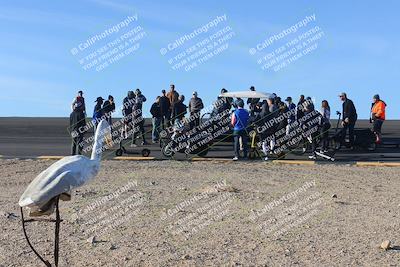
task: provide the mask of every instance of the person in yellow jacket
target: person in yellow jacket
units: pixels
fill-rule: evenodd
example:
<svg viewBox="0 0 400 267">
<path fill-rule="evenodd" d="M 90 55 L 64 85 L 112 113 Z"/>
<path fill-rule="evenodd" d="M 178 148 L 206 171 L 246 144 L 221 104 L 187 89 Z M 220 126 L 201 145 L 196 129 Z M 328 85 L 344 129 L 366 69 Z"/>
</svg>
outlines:
<svg viewBox="0 0 400 267">
<path fill-rule="evenodd" d="M 371 111 L 371 120 L 373 124 L 373 130 L 377 137 L 376 143 L 381 143 L 382 130 L 382 126 L 386 118 L 386 103 L 380 99 L 380 97 L 378 94 L 373 97 L 373 105 Z"/>
</svg>

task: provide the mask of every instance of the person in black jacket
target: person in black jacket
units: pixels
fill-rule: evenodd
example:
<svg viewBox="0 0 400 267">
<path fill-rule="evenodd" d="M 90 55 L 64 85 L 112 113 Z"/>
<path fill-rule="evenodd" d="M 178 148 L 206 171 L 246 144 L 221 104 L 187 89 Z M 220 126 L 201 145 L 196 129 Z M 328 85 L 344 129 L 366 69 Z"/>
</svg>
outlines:
<svg viewBox="0 0 400 267">
<path fill-rule="evenodd" d="M 104 114 L 103 107 L 102 107 L 104 99 L 101 97 L 97 97 L 96 102 L 95 100 L 96 105 L 95 105 L 93 114 L 93 118 L 92 120 L 95 127 L 95 129 L 96 129 L 102 118 Z"/>
<path fill-rule="evenodd" d="M 70 115 L 70 126 L 69 128 L 72 139 L 71 151 L 71 155 L 76 155 L 77 149 L 78 147 L 78 154 L 80 155 L 82 154 L 83 144 L 84 133 L 84 129 L 86 125 L 86 122 L 84 113 L 80 110 L 74 110 Z"/>
<path fill-rule="evenodd" d="M 178 102 L 175 104 L 174 108 L 174 112 L 176 115 L 175 119 L 175 123 L 177 124 L 181 123 L 185 116 L 187 112 L 187 107 L 184 103 L 185 98 L 184 95 L 180 95 L 178 98 Z"/>
<path fill-rule="evenodd" d="M 166 95 L 166 91 L 164 90 L 162 90 L 162 95 L 159 99 L 159 103 L 161 116 L 161 125 L 162 129 L 165 129 L 167 123 L 168 126 L 171 114 L 170 110 L 171 106 L 170 100 L 169 99 Z"/>
<path fill-rule="evenodd" d="M 110 126 L 112 126 L 112 114 L 115 110 L 115 104 L 113 96 L 109 95 L 108 98 L 109 99 L 105 101 L 103 105 L 103 111 Z"/>
<path fill-rule="evenodd" d="M 309 114 L 315 110 L 315 107 L 311 97 L 307 97 L 305 102 L 303 102 L 304 109 L 303 108 L 304 115 L 305 115 Z M 307 104 L 304 105 L 304 103 L 305 103 Z"/>
<path fill-rule="evenodd" d="M 195 127 L 200 125 L 200 124 L 201 114 L 200 116 L 201 111 L 204 107 L 204 105 L 201 98 L 199 98 L 197 93 L 195 90 L 192 95 L 192 97 L 189 102 L 189 106 L 190 118 L 190 127 L 191 129 Z"/>
<path fill-rule="evenodd" d="M 211 113 L 211 117 L 215 116 L 224 112 L 231 109 L 233 101 L 233 98 L 229 97 L 223 97 L 219 96 L 218 95 L 217 100 L 213 105 L 214 108 L 213 109 Z M 224 88 L 221 89 L 221 94 L 226 93 L 229 91 Z"/>
<path fill-rule="evenodd" d="M 128 91 L 127 98 L 126 96 L 123 100 L 123 105 L 122 110 L 124 126 L 123 125 L 121 136 L 122 134 L 122 138 L 127 139 L 131 134 L 133 130 L 133 122 L 132 113 L 133 107 L 135 100 L 135 95 L 133 91 Z"/>
<path fill-rule="evenodd" d="M 255 114 L 257 110 L 257 106 L 260 101 L 260 98 L 248 98 L 247 103 L 249 106 L 250 111 L 250 115 L 252 118 Z M 250 89 L 250 91 L 256 91 L 254 86 L 251 86 Z"/>
<path fill-rule="evenodd" d="M 132 142 L 131 147 L 136 147 L 136 140 L 138 135 L 141 135 L 142 141 L 142 145 L 146 145 L 147 143 L 145 137 L 144 121 L 142 109 L 143 107 L 143 103 L 147 100 L 145 96 L 144 96 L 139 88 L 135 91 L 134 103 L 132 108 L 133 122 L 134 129 L 132 137 Z"/>
<path fill-rule="evenodd" d="M 350 148 L 353 148 L 354 142 L 354 130 L 356 122 L 358 117 L 356 109 L 354 104 L 352 100 L 348 99 L 346 93 L 341 93 L 339 96 L 341 100 L 342 102 L 343 100 L 343 120 L 342 118 L 343 133 L 342 138 L 345 139 L 347 131 L 348 129 L 349 135 Z"/>
<path fill-rule="evenodd" d="M 300 97 L 299 101 L 297 105 L 297 115 L 296 113 L 297 120 L 299 120 L 303 117 L 304 117 L 303 103 L 306 101 L 304 95 L 300 95 Z"/>
<path fill-rule="evenodd" d="M 161 130 L 161 124 L 162 118 L 160 106 L 160 98 L 162 98 L 158 96 L 155 101 L 152 105 L 150 111 L 150 112 L 152 116 L 152 139 L 153 143 L 157 143 L 159 140 L 159 134 Z"/>
<path fill-rule="evenodd" d="M 261 110 L 259 114 L 259 119 L 256 120 L 259 121 L 263 124 L 269 124 L 268 128 L 262 131 L 261 135 L 262 141 L 263 139 L 262 146 L 262 150 L 266 157 L 265 158 L 266 161 L 269 160 L 268 156 L 269 152 L 274 150 L 276 142 L 275 137 L 275 133 L 278 127 L 277 123 L 273 122 L 275 118 L 279 116 L 279 108 L 276 106 L 274 101 L 275 97 L 272 95 L 267 99 L 262 102 Z"/>
</svg>

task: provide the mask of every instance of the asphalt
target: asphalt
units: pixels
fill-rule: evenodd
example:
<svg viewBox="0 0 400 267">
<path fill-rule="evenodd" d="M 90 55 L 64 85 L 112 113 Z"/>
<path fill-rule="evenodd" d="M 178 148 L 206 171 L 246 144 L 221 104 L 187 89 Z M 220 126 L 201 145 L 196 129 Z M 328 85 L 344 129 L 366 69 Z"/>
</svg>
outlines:
<svg viewBox="0 0 400 267">
<path fill-rule="evenodd" d="M 69 118 L 28 118 L 4 117 L 0 119 L 0 156 L 8 158 L 29 158 L 43 156 L 65 156 L 70 154 L 70 149 L 71 139 L 68 130 Z M 346 149 L 337 152 L 335 157 L 338 162 L 359 161 L 367 161 L 396 162 L 400 161 L 400 121 L 386 121 L 383 128 L 384 138 L 384 144 L 378 147 L 376 151 L 371 152 L 364 149 L 357 149 L 353 151 Z M 232 157 L 232 143 L 216 143 L 206 157 L 213 158 L 228 159 Z M 129 144 L 124 145 L 132 154 L 124 154 L 123 156 L 130 156 L 135 157 L 140 156 L 141 148 L 147 148 L 151 150 L 151 157 L 158 159 L 164 158 L 160 150 L 160 146 L 157 144 L 148 145 L 144 147 L 130 148 Z M 287 154 L 285 159 L 307 160 L 307 154 L 299 156 L 291 154 Z M 146 120 L 145 126 L 147 140 L 151 141 L 150 133 L 151 129 L 150 120 Z M 370 128 L 371 126 L 368 121 L 360 120 L 357 124 L 357 128 Z M 105 158 L 114 158 L 117 145 L 115 148 L 105 152 Z M 175 159 L 186 159 L 195 157 L 195 155 L 176 154 Z M 88 132 L 86 138 L 93 133 Z"/>
</svg>

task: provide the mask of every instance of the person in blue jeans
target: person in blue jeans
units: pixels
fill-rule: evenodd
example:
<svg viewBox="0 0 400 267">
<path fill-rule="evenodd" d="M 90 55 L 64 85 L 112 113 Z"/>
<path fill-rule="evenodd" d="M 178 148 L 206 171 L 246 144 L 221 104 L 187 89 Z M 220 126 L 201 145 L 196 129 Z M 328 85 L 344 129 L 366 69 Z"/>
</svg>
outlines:
<svg viewBox="0 0 400 267">
<path fill-rule="evenodd" d="M 237 108 L 236 109 L 232 114 L 231 121 L 231 123 L 234 128 L 233 127 L 234 145 L 234 152 L 235 156 L 234 156 L 233 160 L 236 161 L 239 159 L 240 153 L 239 155 L 240 147 L 240 138 L 242 139 L 244 158 L 247 158 L 247 128 L 250 115 L 248 111 L 244 108 L 244 100 L 240 99 L 236 101 Z"/>
<path fill-rule="evenodd" d="M 152 139 L 153 143 L 155 143 L 159 142 L 159 138 L 160 136 L 159 134 L 161 130 L 161 126 L 162 118 L 160 104 L 160 98 L 159 95 L 156 99 L 156 100 L 152 105 L 150 111 L 150 112 L 152 116 Z"/>
</svg>

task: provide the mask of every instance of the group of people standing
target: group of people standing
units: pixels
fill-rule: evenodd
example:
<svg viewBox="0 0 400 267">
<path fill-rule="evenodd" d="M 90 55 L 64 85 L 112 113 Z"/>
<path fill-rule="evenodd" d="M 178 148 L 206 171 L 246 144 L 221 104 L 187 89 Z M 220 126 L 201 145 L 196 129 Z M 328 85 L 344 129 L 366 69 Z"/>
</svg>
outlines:
<svg viewBox="0 0 400 267">
<path fill-rule="evenodd" d="M 200 118 L 201 111 L 204 107 L 202 100 L 198 95 L 196 91 L 194 91 L 187 107 L 184 103 L 185 99 L 184 95 L 180 95 L 175 89 L 175 85 L 171 84 L 168 92 L 162 90 L 161 95 L 156 97 L 155 101 L 150 108 L 150 112 L 152 116 L 152 142 L 155 143 L 159 142 L 160 136 L 160 132 L 165 128 L 181 122 L 185 117 L 188 111 L 193 119 L 191 122 L 191 128 L 200 125 Z M 136 147 L 136 141 L 140 136 L 142 140 L 141 145 L 148 144 L 145 134 L 143 112 L 143 105 L 147 100 L 139 88 L 134 91 L 128 91 L 127 95 L 123 100 L 122 112 L 124 124 L 121 135 L 126 139 L 132 137 L 131 147 Z M 71 155 L 82 154 L 84 131 L 86 124 L 86 108 L 85 99 L 83 96 L 83 91 L 79 91 L 77 96 L 73 100 L 71 107 L 72 111 L 70 115 L 70 130 L 73 140 L 72 139 Z M 115 112 L 115 104 L 114 97 L 109 95 L 107 100 L 101 97 L 97 97 L 93 111 L 92 122 L 95 128 L 102 119 L 106 119 L 111 126 L 112 124 L 112 113 Z"/>
<path fill-rule="evenodd" d="M 86 129 L 86 108 L 85 99 L 83 96 L 83 91 L 78 91 L 77 96 L 73 100 L 71 106 L 72 111 L 70 115 L 70 126 L 69 128 L 72 138 L 71 154 L 74 155 L 78 154 L 82 154 L 83 146 L 83 140 Z M 95 102 L 96 103 L 94 109 L 92 123 L 96 128 L 98 124 L 104 117 L 110 125 L 112 125 L 112 120 L 111 115 L 115 110 L 115 104 L 113 96 L 109 95 L 106 101 L 102 97 L 98 97 Z"/>
<path fill-rule="evenodd" d="M 194 91 L 190 100 L 187 107 L 184 103 L 185 99 L 184 95 L 180 95 L 175 89 L 175 85 L 171 84 L 170 89 L 168 93 L 164 90 L 162 90 L 161 95 L 156 97 L 155 101 L 152 105 L 150 111 L 152 118 L 152 139 L 153 143 L 159 142 L 160 132 L 167 127 L 172 126 L 177 123 L 181 123 L 185 117 L 188 110 L 190 115 L 190 127 L 192 128 L 198 126 L 200 123 L 201 115 L 201 111 L 204 107 L 202 99 L 198 97 L 198 93 Z"/>
<path fill-rule="evenodd" d="M 300 96 L 297 106 L 293 101 L 292 97 L 287 97 L 284 102 L 277 94 L 272 94 L 269 98 L 261 102 L 260 99 L 250 97 L 247 101 L 249 111 L 245 109 L 245 102 L 241 99 L 237 99 L 234 103 L 235 110 L 232 114 L 231 123 L 233 127 L 234 145 L 234 156 L 233 160 L 238 160 L 240 156 L 240 150 L 243 150 L 243 154 L 246 159 L 247 155 L 247 143 L 248 133 L 247 129 L 250 122 L 258 122 L 262 124 L 267 120 L 271 120 L 276 117 L 291 111 L 296 111 L 290 113 L 291 114 L 286 120 L 282 120 L 279 124 L 271 128 L 262 134 L 263 137 L 270 136 L 282 129 L 286 129 L 286 136 L 292 130 L 294 123 L 315 110 L 315 107 L 311 97 Z M 343 141 L 346 137 L 348 131 L 350 149 L 354 149 L 355 134 L 354 130 L 358 117 L 356 108 L 352 100 L 348 98 L 346 93 L 341 93 L 339 96 L 342 103 L 342 116 L 341 125 L 343 126 L 342 135 Z M 319 112 L 319 131 L 309 137 L 315 139 L 317 135 L 321 141 L 321 153 L 328 153 L 328 146 L 329 130 L 331 127 L 331 110 L 328 100 L 322 100 Z M 374 95 L 371 111 L 371 123 L 373 123 L 373 130 L 377 138 L 376 143 L 381 142 L 382 125 L 386 118 L 386 103 L 380 99 L 380 95 Z M 275 145 L 273 139 L 267 142 L 263 142 L 263 151 L 266 156 L 265 160 L 268 160 L 268 153 L 272 150 Z M 318 144 L 314 141 L 312 144 L 312 153 L 309 158 L 316 159 L 316 151 Z M 255 91 L 253 85 L 250 90 Z"/>
<path fill-rule="evenodd" d="M 295 122 L 316 109 L 310 97 L 300 96 L 297 106 L 293 101 L 292 97 L 287 97 L 284 101 L 274 93 L 268 99 L 261 101 L 257 98 L 249 98 L 246 103 L 249 109 L 245 109 L 245 102 L 239 98 L 234 101 L 232 98 L 218 97 L 218 105 L 214 107 L 212 114 L 219 113 L 234 107 L 231 117 L 231 123 L 233 128 L 235 161 L 239 159 L 240 150 L 243 150 L 244 157 L 247 157 L 247 150 L 248 126 L 250 121 L 261 121 L 275 117 L 286 112 L 296 110 L 285 120 L 280 122 L 278 126 L 264 134 L 269 136 L 280 129 L 286 128 L 287 135 Z M 150 111 L 152 118 L 152 142 L 157 143 L 160 139 L 160 132 L 168 127 L 183 122 L 188 111 L 190 116 L 189 123 L 191 129 L 199 125 L 201 118 L 201 111 L 205 108 L 202 99 L 198 97 L 198 93 L 194 90 L 187 106 L 184 102 L 186 98 L 177 91 L 172 83 L 169 91 L 163 90 L 151 106 Z M 138 135 L 142 138 L 142 145 L 148 144 L 145 135 L 143 112 L 143 105 L 147 100 L 139 88 L 134 91 L 129 91 L 123 102 L 122 110 L 124 125 L 121 133 L 125 139 L 132 135 L 132 146 L 136 146 Z M 72 103 L 72 112 L 70 116 L 70 129 L 73 139 L 71 150 L 71 155 L 82 154 L 82 143 L 84 132 L 78 129 L 84 129 L 86 125 L 86 106 L 82 91 L 79 91 Z M 350 148 L 354 146 L 354 130 L 358 117 L 356 108 L 352 100 L 348 99 L 347 93 L 341 93 L 339 97 L 343 103 L 342 119 L 341 123 L 345 137 L 348 131 Z M 107 100 L 99 96 L 96 100 L 92 120 L 95 127 L 104 117 L 112 126 L 112 114 L 115 110 L 115 99 L 110 95 Z M 386 103 L 380 99 L 380 95 L 374 95 L 372 104 L 370 121 L 373 125 L 373 129 L 377 136 L 377 142 L 381 142 L 381 131 L 385 116 Z M 330 105 L 327 100 L 323 100 L 319 111 L 321 118 L 320 126 L 321 148 L 321 154 L 328 150 L 328 132 L 331 127 L 330 119 L 331 115 Z M 263 143 L 263 150 L 266 155 L 274 144 Z M 316 144 L 313 144 L 313 154 L 309 158 L 315 158 Z M 249 91 L 255 91 L 255 87 L 251 86 Z M 221 94 L 227 92 L 226 88 L 222 89 Z"/>
</svg>

